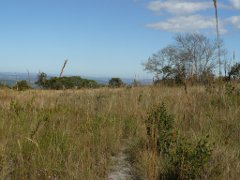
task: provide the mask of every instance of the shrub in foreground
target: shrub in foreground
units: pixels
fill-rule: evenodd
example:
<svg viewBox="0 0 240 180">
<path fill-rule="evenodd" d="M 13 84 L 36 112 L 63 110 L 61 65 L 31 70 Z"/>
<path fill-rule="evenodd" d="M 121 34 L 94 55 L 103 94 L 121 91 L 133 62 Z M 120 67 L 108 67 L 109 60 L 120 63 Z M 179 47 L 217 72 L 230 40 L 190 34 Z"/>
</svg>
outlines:
<svg viewBox="0 0 240 180">
<path fill-rule="evenodd" d="M 146 123 L 146 127 L 148 139 L 148 148 L 152 148 L 149 150 L 153 150 L 154 147 L 157 152 L 159 157 L 164 159 L 166 169 L 159 175 L 161 179 L 194 179 L 201 176 L 205 165 L 207 164 L 211 156 L 212 150 L 211 144 L 209 143 L 208 136 L 200 139 L 196 142 L 185 138 L 180 135 L 174 128 L 174 120 L 173 115 L 169 114 L 164 104 L 154 107 L 149 114 Z"/>
</svg>

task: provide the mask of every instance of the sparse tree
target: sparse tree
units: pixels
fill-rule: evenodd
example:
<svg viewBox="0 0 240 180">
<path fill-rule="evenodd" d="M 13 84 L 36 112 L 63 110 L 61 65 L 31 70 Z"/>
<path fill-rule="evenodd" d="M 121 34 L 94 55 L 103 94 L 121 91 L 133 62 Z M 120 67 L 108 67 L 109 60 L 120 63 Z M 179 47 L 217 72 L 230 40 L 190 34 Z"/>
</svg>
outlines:
<svg viewBox="0 0 240 180">
<path fill-rule="evenodd" d="M 46 86 L 47 80 L 47 74 L 43 72 L 41 72 L 38 74 L 37 81 L 34 83 L 43 88 L 47 87 Z"/>
<path fill-rule="evenodd" d="M 147 62 L 143 64 L 145 70 L 149 72 L 154 74 L 156 80 L 165 79 L 171 75 L 172 73 L 171 74 L 172 67 L 174 62 L 173 62 L 175 54 L 175 49 L 170 46 L 167 47 L 152 55 L 152 57 L 149 57 L 148 61 Z"/>
<path fill-rule="evenodd" d="M 152 56 L 144 65 L 144 69 L 154 74 L 157 79 L 161 78 L 163 79 L 169 77 L 173 73 L 172 69 L 175 69 L 175 73 L 179 72 L 178 74 L 183 74 L 183 72 L 180 73 L 180 69 L 184 69 L 184 73 L 187 78 L 193 76 L 199 78 L 202 74 L 211 71 L 212 73 L 216 66 L 217 62 L 218 50 L 218 46 L 216 41 L 212 40 L 201 34 L 195 33 L 188 33 L 184 34 L 177 34 L 175 37 L 175 44 L 168 46 Z M 225 55 L 226 51 L 222 47 L 221 55 Z"/>
<path fill-rule="evenodd" d="M 180 34 L 176 35 L 175 39 L 176 43 L 175 47 L 179 53 L 177 54 L 181 57 L 177 59 L 182 59 L 183 63 L 185 66 L 188 75 L 195 76 L 198 78 L 203 73 L 210 70 L 214 70 L 216 66 L 219 53 L 218 50 L 219 42 L 212 40 L 201 34 L 195 33 L 188 33 L 184 34 Z M 222 47 L 222 51 L 220 52 L 220 56 L 224 56 L 226 54 L 226 50 L 223 47 L 223 42 L 221 42 L 220 45 Z"/>
<path fill-rule="evenodd" d="M 115 87 L 115 88 L 124 86 L 124 85 L 123 81 L 119 78 L 111 78 L 108 83 L 110 87 Z"/>
<path fill-rule="evenodd" d="M 218 50 L 218 44 L 215 40 L 211 40 L 205 36 L 201 34 L 195 33 L 186 33 L 184 34 L 177 34 L 175 37 L 175 43 L 166 47 L 158 52 L 157 54 L 153 54 L 144 65 L 144 69 L 149 72 L 153 73 L 157 80 L 162 79 L 172 78 L 174 77 L 177 82 L 182 82 L 187 90 L 186 84 L 186 80 L 194 77 L 196 81 L 202 81 L 206 75 L 213 75 L 214 70 L 217 64 Z M 222 48 L 221 55 L 225 55 L 226 51 Z M 223 48 L 223 43 L 220 44 Z"/>
</svg>

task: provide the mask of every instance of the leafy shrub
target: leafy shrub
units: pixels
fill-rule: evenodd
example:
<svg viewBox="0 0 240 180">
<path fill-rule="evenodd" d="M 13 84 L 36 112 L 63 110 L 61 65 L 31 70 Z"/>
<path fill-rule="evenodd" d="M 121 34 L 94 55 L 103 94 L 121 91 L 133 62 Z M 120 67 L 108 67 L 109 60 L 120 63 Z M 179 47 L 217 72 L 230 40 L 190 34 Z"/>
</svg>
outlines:
<svg viewBox="0 0 240 180">
<path fill-rule="evenodd" d="M 47 74 L 43 72 L 41 72 L 38 74 L 37 81 L 34 83 L 37 84 L 39 86 L 44 88 L 45 86 L 46 88 L 47 78 Z"/>
<path fill-rule="evenodd" d="M 23 81 L 18 81 L 14 87 L 12 88 L 18 90 L 19 91 L 23 91 L 28 89 L 32 89 L 32 87 L 28 84 L 26 80 L 21 80 Z"/>
<path fill-rule="evenodd" d="M 69 89 L 78 88 L 76 89 L 85 88 L 95 88 L 99 87 L 98 83 L 96 81 L 92 80 L 84 79 L 78 76 L 64 77 L 53 77 L 49 79 L 45 79 L 48 77 L 43 73 L 41 73 L 38 78 L 38 81 L 35 83 L 37 84 L 44 88 L 51 89 L 57 89 L 55 90 L 64 89 Z"/>
<path fill-rule="evenodd" d="M 119 78 L 111 78 L 108 83 L 109 86 L 112 87 L 116 88 L 124 86 L 124 85 L 123 81 Z"/>
<path fill-rule="evenodd" d="M 201 176 L 202 170 L 203 170 L 205 165 L 209 160 L 211 156 L 212 150 L 212 148 L 209 142 L 208 137 L 201 139 L 195 143 L 190 142 L 184 138 L 180 137 L 177 141 L 173 143 L 169 154 L 167 154 L 167 157 L 170 163 L 171 168 L 168 171 L 167 175 L 169 176 L 169 175 L 177 177 L 177 179 L 194 179 Z"/>
<path fill-rule="evenodd" d="M 71 77 L 59 77 L 61 78 L 56 77 L 52 78 L 47 81 L 47 87 L 51 89 L 64 89 L 81 88 L 94 88 L 98 87 L 98 83 L 92 80 L 83 79 L 83 78 L 77 76 L 73 76 Z"/>
<path fill-rule="evenodd" d="M 155 145 L 158 147 L 156 147 L 158 151 L 162 151 L 164 152 L 168 151 L 170 144 L 172 141 L 172 136 L 174 119 L 172 115 L 168 114 L 165 104 L 163 104 L 159 106 L 154 106 L 149 114 L 146 122 L 147 134 L 149 138 L 150 142 L 150 146 L 154 147 Z"/>
<path fill-rule="evenodd" d="M 205 165 L 209 160 L 211 156 L 212 148 L 209 142 L 208 137 L 201 139 L 196 142 L 192 142 L 191 140 L 187 140 L 178 133 L 174 131 L 174 120 L 173 115 L 169 114 L 164 104 L 158 106 L 154 106 L 148 116 L 146 123 L 146 128 L 148 139 L 148 147 L 157 151 L 159 155 L 164 158 L 164 162 L 166 162 L 166 168 L 167 168 L 164 172 L 160 172 L 160 177 L 164 179 L 194 179 L 200 176 L 203 170 Z"/>
</svg>

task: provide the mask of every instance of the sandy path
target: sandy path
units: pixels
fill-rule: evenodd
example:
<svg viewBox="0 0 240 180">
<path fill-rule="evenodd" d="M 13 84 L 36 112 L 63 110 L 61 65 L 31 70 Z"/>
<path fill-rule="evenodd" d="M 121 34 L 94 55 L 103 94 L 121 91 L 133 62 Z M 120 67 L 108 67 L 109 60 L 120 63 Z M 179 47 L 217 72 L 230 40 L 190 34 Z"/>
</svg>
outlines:
<svg viewBox="0 0 240 180">
<path fill-rule="evenodd" d="M 111 158 L 114 165 L 110 168 L 110 172 L 108 176 L 108 180 L 133 180 L 134 178 L 131 172 L 131 166 L 127 159 L 126 148 L 122 148 L 120 152 L 115 156 L 114 156 Z"/>
</svg>

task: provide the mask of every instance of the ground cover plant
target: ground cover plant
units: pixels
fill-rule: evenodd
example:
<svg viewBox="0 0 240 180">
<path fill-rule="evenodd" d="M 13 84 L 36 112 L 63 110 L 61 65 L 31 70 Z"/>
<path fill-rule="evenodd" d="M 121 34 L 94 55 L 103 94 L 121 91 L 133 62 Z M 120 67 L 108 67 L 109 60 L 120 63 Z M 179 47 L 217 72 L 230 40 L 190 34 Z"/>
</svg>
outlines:
<svg viewBox="0 0 240 180">
<path fill-rule="evenodd" d="M 240 146 L 239 139 L 240 125 L 239 121 L 240 113 L 240 97 L 238 91 L 238 84 L 217 84 L 209 90 L 203 86 L 189 86 L 187 94 L 183 87 L 149 86 L 144 87 L 87 89 L 75 90 L 36 90 L 16 91 L 9 89 L 0 89 L 0 179 L 106 179 L 112 164 L 111 157 L 118 154 L 123 145 L 127 146 L 127 152 L 135 179 L 147 179 L 151 180 L 176 178 L 181 179 L 237 179 L 240 174 Z M 151 118 L 154 113 L 161 118 Z M 149 131 L 149 127 L 156 127 L 154 131 Z"/>
</svg>

